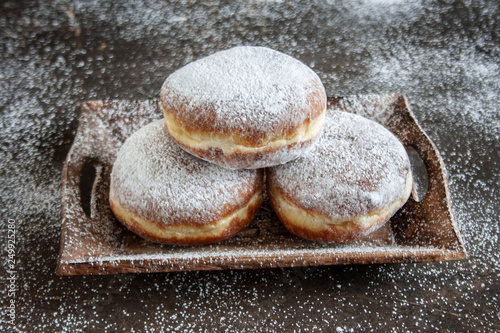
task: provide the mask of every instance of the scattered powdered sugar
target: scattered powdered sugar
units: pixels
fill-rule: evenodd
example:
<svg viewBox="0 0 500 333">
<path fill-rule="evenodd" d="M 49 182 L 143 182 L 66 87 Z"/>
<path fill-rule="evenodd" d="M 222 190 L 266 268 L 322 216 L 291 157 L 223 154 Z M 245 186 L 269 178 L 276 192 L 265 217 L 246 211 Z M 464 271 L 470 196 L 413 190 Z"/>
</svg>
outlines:
<svg viewBox="0 0 500 333">
<path fill-rule="evenodd" d="M 156 332 L 217 331 L 236 332 L 290 331 L 301 332 L 336 330 L 340 332 L 493 331 L 499 331 L 500 252 L 498 246 L 500 232 L 498 192 L 500 183 L 498 97 L 500 78 L 499 3 L 494 1 L 321 1 L 300 2 L 278 1 L 221 2 L 215 1 L 75 1 L 57 0 L 53 1 L 4 1 L 0 6 L 0 209 L 2 213 L 0 244 L 7 244 L 7 218 L 16 219 L 17 286 L 15 327 L 7 323 L 5 307 L 8 301 L 6 247 L 1 246 L 0 292 L 3 302 L 0 331 L 40 331 L 79 332 L 125 330 L 132 332 Z M 55 276 L 60 236 L 60 180 L 64 158 L 76 133 L 78 102 L 90 99 L 156 99 L 165 77 L 180 67 L 218 51 L 241 45 L 262 45 L 289 54 L 313 68 L 321 79 L 329 96 L 399 92 L 406 94 L 420 124 L 439 149 L 447 168 L 455 215 L 470 257 L 464 261 L 383 265 L 364 265 L 260 270 L 67 277 Z"/>
<path fill-rule="evenodd" d="M 201 160 L 185 152 L 177 144 L 169 135 L 163 120 L 158 120 L 138 130 L 126 140 L 118 153 L 111 176 L 111 187 L 118 202 L 131 211 L 145 218 L 168 225 L 177 223 L 181 224 L 191 221 L 195 223 L 210 223 L 219 219 L 236 209 L 244 205 L 259 186 L 261 174 L 255 170 L 229 170 Z"/>
<path fill-rule="evenodd" d="M 324 130 L 317 144 L 304 156 L 294 161 L 273 168 L 272 180 L 276 186 L 302 208 L 315 211 L 343 221 L 378 210 L 387 205 L 400 199 L 404 195 L 407 175 L 410 168 L 410 163 L 404 147 L 392 133 L 376 122 L 345 112 L 337 111 L 329 113 L 325 121 Z"/>
<path fill-rule="evenodd" d="M 318 112 L 315 108 L 326 103 L 326 96 L 321 82 L 315 72 L 294 58 L 269 48 L 244 46 L 233 48 L 213 54 L 189 64 L 171 74 L 166 80 L 161 89 L 161 100 L 165 108 L 174 114 L 177 119 L 186 126 L 193 127 L 198 126 L 227 135 L 236 129 L 241 136 L 263 138 L 271 132 L 281 133 L 301 125 L 307 120 L 314 119 Z"/>
</svg>

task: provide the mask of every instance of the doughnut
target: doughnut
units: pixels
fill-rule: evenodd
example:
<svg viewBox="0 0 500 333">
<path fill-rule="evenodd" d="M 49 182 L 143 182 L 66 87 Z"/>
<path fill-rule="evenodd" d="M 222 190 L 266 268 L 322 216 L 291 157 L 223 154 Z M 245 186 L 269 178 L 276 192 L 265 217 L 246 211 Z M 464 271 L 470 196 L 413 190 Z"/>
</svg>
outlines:
<svg viewBox="0 0 500 333">
<path fill-rule="evenodd" d="M 243 168 L 247 169 L 262 168 L 288 162 L 300 156 L 312 146 L 321 132 L 326 108 L 326 95 L 325 90 L 318 76 L 305 64 L 283 53 L 263 47 L 253 47 L 247 46 L 233 48 L 216 53 L 188 64 L 169 75 L 161 88 L 160 99 L 167 128 L 173 138 L 187 151 L 200 158 L 227 168 L 236 169 Z"/>
<path fill-rule="evenodd" d="M 206 244 L 223 240 L 230 237 L 248 225 L 256 214 L 262 202 L 263 170 L 231 170 L 222 168 L 196 158 L 182 150 L 169 135 L 162 120 L 158 120 L 140 129 L 128 138 L 118 152 L 111 174 L 109 199 L 111 208 L 117 219 L 130 230 L 140 236 L 151 241 L 169 244 L 188 245 Z"/>
<path fill-rule="evenodd" d="M 314 147 L 305 156 L 287 164 L 266 169 L 266 182 L 268 194 L 272 205 L 279 219 L 292 234 L 315 241 L 342 243 L 357 239 L 378 229 L 405 203 L 411 192 L 413 183 L 408 155 L 404 147 L 394 135 L 380 124 L 357 115 L 339 111 L 327 115 L 322 136 Z"/>
</svg>

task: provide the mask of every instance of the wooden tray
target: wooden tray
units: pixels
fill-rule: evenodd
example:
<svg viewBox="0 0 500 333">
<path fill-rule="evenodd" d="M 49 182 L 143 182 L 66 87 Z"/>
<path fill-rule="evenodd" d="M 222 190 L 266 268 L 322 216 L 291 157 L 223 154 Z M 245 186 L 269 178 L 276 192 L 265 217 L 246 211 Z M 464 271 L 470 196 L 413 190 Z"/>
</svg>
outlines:
<svg viewBox="0 0 500 333">
<path fill-rule="evenodd" d="M 393 132 L 403 143 L 412 156 L 420 156 L 425 170 L 416 170 L 415 174 L 424 173 L 419 182 L 428 186 L 426 195 L 419 200 L 415 186 L 411 197 L 402 209 L 398 211 L 386 226 L 370 236 L 349 244 L 324 244 L 308 241 L 292 235 L 279 223 L 269 203 L 266 199 L 259 213 L 249 226 L 231 239 L 216 244 L 188 247 L 161 245 L 144 240 L 127 230 L 114 217 L 108 205 L 109 176 L 116 153 L 126 138 L 139 128 L 162 116 L 157 101 L 90 101 L 82 103 L 79 127 L 64 168 L 62 186 L 62 232 L 57 274 L 62 275 L 74 275 L 233 269 L 349 264 L 392 263 L 452 260 L 466 258 L 466 252 L 452 213 L 445 169 L 438 151 L 417 123 L 406 98 L 401 94 L 329 98 L 328 113 L 339 109 L 357 113 L 377 121 Z"/>
</svg>

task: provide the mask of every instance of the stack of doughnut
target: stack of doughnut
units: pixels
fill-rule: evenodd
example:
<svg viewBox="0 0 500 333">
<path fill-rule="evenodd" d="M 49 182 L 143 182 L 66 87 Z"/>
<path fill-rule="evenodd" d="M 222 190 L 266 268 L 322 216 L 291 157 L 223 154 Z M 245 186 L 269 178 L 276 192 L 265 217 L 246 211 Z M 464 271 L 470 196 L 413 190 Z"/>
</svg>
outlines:
<svg viewBox="0 0 500 333">
<path fill-rule="evenodd" d="M 111 209 L 120 222 L 139 236 L 160 243 L 184 245 L 206 244 L 227 239 L 246 227 L 256 215 L 262 202 L 265 181 L 271 203 L 279 219 L 291 233 L 304 238 L 321 242 L 347 242 L 363 236 L 382 226 L 408 200 L 412 184 L 409 159 L 404 148 L 397 138 L 382 126 L 365 118 L 344 112 L 326 113 L 326 93 L 320 79 L 309 67 L 288 55 L 263 47 L 235 47 L 193 62 L 171 74 L 162 86 L 159 100 L 165 117 L 142 128 L 125 141 L 118 154 L 111 173 L 110 194 Z"/>
</svg>

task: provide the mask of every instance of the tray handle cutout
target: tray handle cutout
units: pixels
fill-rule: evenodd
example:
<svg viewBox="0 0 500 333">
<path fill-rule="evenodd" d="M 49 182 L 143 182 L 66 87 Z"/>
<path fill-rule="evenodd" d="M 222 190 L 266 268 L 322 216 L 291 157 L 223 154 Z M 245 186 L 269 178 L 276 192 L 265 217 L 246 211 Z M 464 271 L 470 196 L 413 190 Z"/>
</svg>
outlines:
<svg viewBox="0 0 500 333">
<path fill-rule="evenodd" d="M 412 147 L 406 147 L 407 153 L 410 160 L 413 179 L 413 184 L 412 197 L 417 203 L 424 199 L 428 191 L 429 185 L 429 177 L 428 173 L 427 168 L 422 158 L 418 152 Z"/>
<path fill-rule="evenodd" d="M 92 189 L 93 189 L 97 174 L 96 165 L 95 161 L 90 160 L 85 162 L 81 169 L 79 182 L 80 196 L 80 204 L 83 211 L 87 217 L 91 218 L 92 214 Z"/>
</svg>

